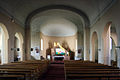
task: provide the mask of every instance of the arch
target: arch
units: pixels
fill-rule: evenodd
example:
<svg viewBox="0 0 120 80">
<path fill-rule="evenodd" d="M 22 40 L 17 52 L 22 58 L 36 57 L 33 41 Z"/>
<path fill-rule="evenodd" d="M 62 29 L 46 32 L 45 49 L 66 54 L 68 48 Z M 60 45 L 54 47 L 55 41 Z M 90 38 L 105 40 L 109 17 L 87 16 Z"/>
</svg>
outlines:
<svg viewBox="0 0 120 80">
<path fill-rule="evenodd" d="M 116 45 L 115 41 L 111 36 L 111 45 L 110 43 L 111 49 L 110 47 L 111 53 L 111 66 L 117 67 L 117 52 L 115 48 Z"/>
<path fill-rule="evenodd" d="M 111 37 L 115 43 L 116 47 L 118 43 L 118 38 L 117 34 L 116 29 L 112 24 L 111 26 Z"/>
<path fill-rule="evenodd" d="M 26 37 L 25 41 L 26 45 L 25 46 L 27 56 L 26 57 L 27 59 L 31 59 L 29 52 L 30 54 L 30 49 L 31 45 L 30 47 L 31 43 L 30 45 L 31 41 L 31 35 L 30 37 L 31 33 L 30 24 L 31 20 L 33 17 L 34 16 L 39 13 L 47 10 L 58 9 L 66 10 L 71 11 L 76 13 L 82 17 L 83 24 L 85 27 L 89 27 L 90 23 L 90 22 L 87 15 L 85 13 L 78 9 L 70 6 L 64 5 L 50 5 L 43 7 L 35 10 L 28 15 L 25 22 L 25 32 L 26 30 L 25 35 L 26 36 L 25 39 Z"/>
<path fill-rule="evenodd" d="M 21 33 L 20 32 L 16 32 L 15 37 L 18 38 L 19 42 L 18 45 L 19 43 L 20 55 L 20 61 L 23 61 L 23 45 L 24 41 L 23 43 L 23 37 Z"/>
<path fill-rule="evenodd" d="M 28 27 L 30 27 L 30 22 L 33 16 L 41 12 L 48 10 L 55 9 L 59 9 L 68 10 L 76 13 L 80 15 L 80 17 L 81 15 L 84 21 L 85 27 L 88 27 L 90 24 L 90 22 L 87 15 L 85 13 L 78 9 L 70 6 L 64 5 L 49 5 L 44 7 L 43 7 L 35 10 L 28 15 L 25 23 L 26 27 L 25 25 L 26 29 Z"/>
<path fill-rule="evenodd" d="M 114 25 L 112 23 L 111 28 L 111 37 L 110 35 L 111 39 L 111 45 L 110 43 L 111 47 L 111 66 L 117 67 L 118 66 L 117 63 L 118 61 L 119 63 L 119 59 L 117 62 L 117 56 L 118 56 L 117 51 L 115 47 L 116 47 L 118 43 L 117 39 L 118 40 L 116 29 Z"/>
<path fill-rule="evenodd" d="M 1 64 L 9 63 L 8 62 L 8 42 L 9 36 L 6 26 L 4 24 L 0 23 L 0 25 L 2 36 L 1 35 L 2 39 L 2 43 L 0 44 L 2 44 L 1 53 Z"/>
<path fill-rule="evenodd" d="M 104 64 L 109 65 L 111 65 L 111 57 L 110 44 L 110 33 L 111 31 L 110 30 L 112 22 L 109 22 L 105 25 L 104 30 L 104 31 L 102 35 L 103 41 L 103 45 L 104 59 Z"/>
<path fill-rule="evenodd" d="M 108 22 L 104 28 L 104 31 L 102 37 L 103 37 L 104 44 L 103 44 L 104 48 L 103 49 L 105 50 L 103 52 L 104 52 L 104 64 L 111 65 L 111 61 L 113 57 L 113 55 L 115 56 L 116 53 L 116 61 L 119 60 L 117 59 L 118 58 L 117 55 L 118 54 L 115 48 L 115 46 L 117 46 L 118 43 L 118 41 L 117 41 L 118 39 L 117 39 L 117 33 L 116 33 L 116 29 L 112 22 Z M 111 45 L 112 45 L 113 49 L 111 49 Z M 111 43 L 111 41 L 114 43 Z M 116 62 L 116 65 L 117 65 L 117 62 Z M 115 53 L 113 54 L 113 52 Z M 115 58 L 115 57 L 114 57 Z"/>
<path fill-rule="evenodd" d="M 95 30 L 92 35 L 92 61 L 98 62 L 98 39 L 97 32 Z"/>
</svg>

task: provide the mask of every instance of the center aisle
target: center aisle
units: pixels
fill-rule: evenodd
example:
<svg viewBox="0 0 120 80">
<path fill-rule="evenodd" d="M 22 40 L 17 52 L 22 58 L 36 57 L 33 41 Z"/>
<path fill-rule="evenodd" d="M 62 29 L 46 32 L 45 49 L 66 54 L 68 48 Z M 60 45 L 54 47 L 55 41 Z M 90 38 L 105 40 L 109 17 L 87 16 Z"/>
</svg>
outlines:
<svg viewBox="0 0 120 80">
<path fill-rule="evenodd" d="M 64 67 L 64 62 L 58 61 L 54 62 L 51 62 L 51 63 L 48 69 L 47 74 L 46 72 L 42 78 L 42 80 L 65 80 Z"/>
</svg>

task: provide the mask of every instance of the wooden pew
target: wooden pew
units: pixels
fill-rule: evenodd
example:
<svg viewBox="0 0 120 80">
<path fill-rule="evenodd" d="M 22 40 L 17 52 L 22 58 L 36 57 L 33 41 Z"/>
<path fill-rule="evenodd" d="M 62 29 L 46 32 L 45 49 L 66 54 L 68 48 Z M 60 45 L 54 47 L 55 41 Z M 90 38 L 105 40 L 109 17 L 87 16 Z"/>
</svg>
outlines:
<svg viewBox="0 0 120 80">
<path fill-rule="evenodd" d="M 18 77 L 19 80 L 19 77 L 18 76 L 15 75 L 17 74 L 21 75 L 20 74 L 24 75 L 25 79 L 23 80 L 34 80 L 38 78 L 44 71 L 42 70 L 46 70 L 44 69 L 48 66 L 49 62 L 47 61 L 23 61 L 25 62 L 20 62 L 10 63 L 8 64 L 0 65 L 0 73 L 2 73 L 6 74 L 7 72 L 7 75 L 3 75 L 7 77 L 6 78 L 10 77 L 8 76 L 12 74 L 14 75 L 15 74 L 14 78 L 16 76 L 16 79 Z M 1 74 L 0 76 L 2 76 Z"/>
<path fill-rule="evenodd" d="M 66 80 L 119 80 L 120 78 L 120 69 L 118 68 L 113 67 L 101 64 L 99 64 L 87 61 L 83 62 L 85 61 L 65 61 L 64 63 L 65 67 L 64 68 L 66 76 Z"/>
<path fill-rule="evenodd" d="M 112 74 L 67 74 L 66 79 L 69 80 L 87 80 L 85 79 L 90 80 L 120 80 L 120 75 Z"/>
</svg>

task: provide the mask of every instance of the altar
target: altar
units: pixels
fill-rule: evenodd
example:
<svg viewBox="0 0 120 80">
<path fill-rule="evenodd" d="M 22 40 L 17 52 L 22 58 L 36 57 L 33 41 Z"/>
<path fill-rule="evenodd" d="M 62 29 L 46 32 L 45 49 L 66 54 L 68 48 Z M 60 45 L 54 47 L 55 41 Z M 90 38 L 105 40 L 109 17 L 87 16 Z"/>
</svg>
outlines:
<svg viewBox="0 0 120 80">
<path fill-rule="evenodd" d="M 56 61 L 60 60 L 61 61 L 65 60 L 64 59 L 64 56 L 53 56 L 53 60 Z"/>
<path fill-rule="evenodd" d="M 46 54 L 47 58 L 48 59 L 52 61 L 59 61 L 57 60 L 61 61 L 66 60 L 70 60 L 71 59 L 71 55 L 69 54 L 72 54 L 68 52 L 71 52 L 69 48 L 67 49 L 63 48 L 59 43 L 54 43 L 54 47 L 52 48 L 48 48 L 46 51 L 47 56 Z M 49 55 L 49 56 L 48 57 L 48 55 Z"/>
<path fill-rule="evenodd" d="M 57 61 L 60 60 L 61 61 L 66 60 L 70 60 L 70 56 L 66 56 L 65 55 L 61 56 L 53 56 L 53 61 Z"/>
</svg>

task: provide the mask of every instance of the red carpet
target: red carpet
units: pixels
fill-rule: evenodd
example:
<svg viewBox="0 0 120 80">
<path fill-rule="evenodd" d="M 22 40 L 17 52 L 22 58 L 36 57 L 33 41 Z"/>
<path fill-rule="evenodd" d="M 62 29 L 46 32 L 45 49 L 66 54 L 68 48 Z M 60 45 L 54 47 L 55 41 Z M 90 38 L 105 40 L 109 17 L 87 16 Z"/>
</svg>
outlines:
<svg viewBox="0 0 120 80">
<path fill-rule="evenodd" d="M 50 66 L 49 66 L 48 70 L 44 75 L 41 80 L 65 80 L 64 67 L 64 62 L 62 61 L 54 61 L 56 62 L 51 62 Z"/>
</svg>

